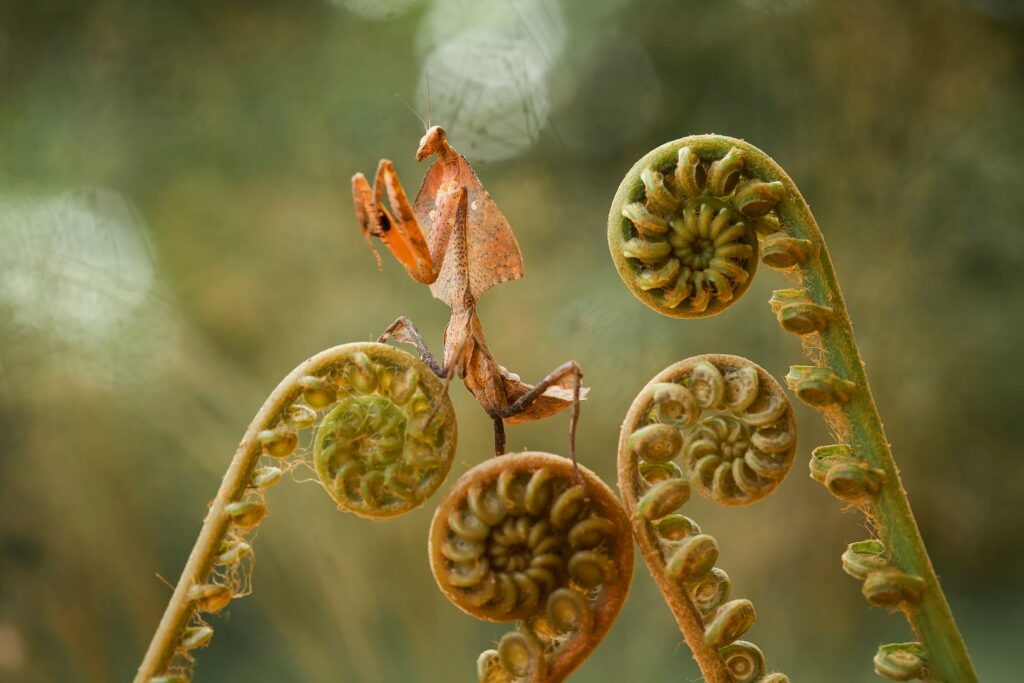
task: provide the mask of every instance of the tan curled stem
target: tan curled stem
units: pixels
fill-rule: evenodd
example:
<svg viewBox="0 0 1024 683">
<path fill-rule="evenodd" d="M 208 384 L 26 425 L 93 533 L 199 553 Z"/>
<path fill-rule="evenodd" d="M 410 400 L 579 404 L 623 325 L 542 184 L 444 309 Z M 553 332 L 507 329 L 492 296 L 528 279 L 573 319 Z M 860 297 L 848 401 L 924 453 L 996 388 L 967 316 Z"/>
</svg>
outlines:
<svg viewBox="0 0 1024 683">
<path fill-rule="evenodd" d="M 261 445 L 257 435 L 275 421 L 283 409 L 301 393 L 298 379 L 314 372 L 337 359 L 345 347 L 338 346 L 320 353 L 308 359 L 285 378 L 268 397 L 249 426 L 233 457 L 216 496 L 211 504 L 198 537 L 135 678 L 133 683 L 147 683 L 149 679 L 164 672 L 175 652 L 180 635 L 194 612 L 188 592 L 209 574 L 216 554 L 231 522 L 224 508 L 242 496 L 249 485 L 253 470 L 261 454 Z"/>
<path fill-rule="evenodd" d="M 714 369 L 720 379 L 722 371 L 752 370 L 757 374 L 756 393 L 770 398 L 768 404 L 755 397 L 733 415 L 744 419 L 748 407 L 757 404 L 754 413 L 764 412 L 772 399 L 784 406 L 770 422 L 792 437 L 785 451 L 777 454 L 778 472 L 774 480 L 755 477 L 745 491 L 731 491 L 732 497 L 723 497 L 720 489 L 701 490 L 702 494 L 717 503 L 727 505 L 746 505 L 772 493 L 789 468 L 796 445 L 796 423 L 782 389 L 764 369 L 740 357 L 721 354 L 707 354 L 679 361 L 656 375 L 638 395 L 624 419 L 618 446 L 618 485 L 638 544 L 651 574 L 670 609 L 706 681 L 710 683 L 735 683 L 737 679 L 727 660 L 733 647 L 739 647 L 763 659 L 763 655 L 753 643 L 737 640 L 753 623 L 752 607 L 747 600 L 728 601 L 727 594 L 720 597 L 715 608 L 702 610 L 691 591 L 697 583 L 712 575 L 712 568 L 719 555 L 714 539 L 697 531 L 705 551 L 689 556 L 705 558 L 690 564 L 691 570 L 672 573 L 664 541 L 656 529 L 657 520 L 667 520 L 686 503 L 690 486 L 703 487 L 701 475 L 675 470 L 683 480 L 669 478 L 656 485 L 645 484 L 641 475 L 642 452 L 651 453 L 645 444 L 630 444 L 630 439 L 649 427 L 643 427 L 665 387 L 675 386 L 681 394 L 694 395 L 681 383 L 691 382 L 698 370 Z M 709 637 L 708 629 L 719 609 L 729 612 L 730 606 L 738 608 L 742 602 L 751 611 L 749 622 L 723 639 Z M 749 671 L 742 680 L 778 683 L 789 680 L 783 674 Z M 698 420 L 701 410 L 695 402 L 691 407 L 698 412 L 679 426 L 685 440 L 690 439 L 689 431 Z M 713 413 L 722 410 L 723 395 L 704 404 Z M 666 460 L 655 458 L 658 464 L 667 465 L 675 456 Z M 680 545 L 670 553 L 685 552 Z M 687 493 L 680 497 L 679 490 Z"/>
<path fill-rule="evenodd" d="M 152 678 L 166 675 L 180 646 L 182 635 L 196 610 L 192 595 L 193 588 L 207 582 L 217 557 L 234 521 L 229 513 L 229 505 L 240 501 L 256 488 L 252 484 L 254 471 L 264 452 L 260 434 L 276 426 L 289 408 L 305 395 L 303 380 L 314 379 L 360 354 L 402 367 L 418 361 L 399 349 L 376 343 L 350 343 L 328 349 L 307 359 L 284 378 L 265 401 L 245 432 L 206 516 L 202 528 L 147 651 L 134 679 L 135 683 L 148 683 Z M 443 392 L 441 382 L 424 365 L 418 372 L 419 381 L 437 395 L 443 396 L 443 410 L 446 420 L 454 420 L 451 404 Z M 360 516 L 380 519 L 400 514 L 410 506 L 373 509 L 346 508 Z M 453 421 L 449 429 L 450 445 L 446 465 L 439 467 L 435 484 L 439 485 L 447 471 L 454 449 L 455 430 Z M 317 407 L 323 408 L 333 403 L 334 398 Z M 423 498 L 413 502 L 411 506 L 422 504 Z"/>
<path fill-rule="evenodd" d="M 634 567 L 632 540 L 625 511 L 612 490 L 593 472 L 567 458 L 543 452 L 518 452 L 487 460 L 462 475 L 435 511 L 429 538 L 430 563 L 440 590 L 456 606 L 474 618 L 499 623 L 516 622 L 518 631 L 537 643 L 538 660 L 528 674 L 516 674 L 514 680 L 532 683 L 560 683 L 578 668 L 608 633 L 628 596 Z M 576 550 L 566 536 L 542 536 L 541 545 L 559 538 L 556 548 L 544 551 L 546 557 L 560 556 L 564 564 L 557 572 L 559 582 L 545 589 L 541 599 L 510 612 L 496 608 L 492 600 L 480 601 L 477 595 L 467 599 L 466 586 L 451 580 L 456 572 L 454 564 L 444 552 L 454 534 L 450 520 L 461 518 L 473 492 L 488 491 L 496 482 L 520 479 L 536 476 L 548 486 L 549 499 L 530 512 L 531 517 L 519 516 L 516 520 L 539 524 L 530 531 L 551 527 L 547 521 L 555 508 L 554 500 L 568 489 L 584 489 L 587 503 L 579 509 L 588 521 L 599 519 L 611 525 L 604 533 L 603 552 L 614 567 L 599 586 L 573 585 L 569 580 L 572 574 L 570 557 Z M 578 629 L 570 633 L 556 633 L 544 615 L 548 598 L 555 587 L 563 591 L 572 590 L 586 602 L 588 617 Z M 509 516 L 522 514 L 523 498 L 513 491 L 501 498 Z M 563 489 L 552 496 L 550 485 L 562 481 Z M 502 676 L 480 676 L 482 681 L 511 680 Z M 509 518 L 503 515 L 500 521 L 488 525 L 500 530 L 500 524 Z M 586 555 L 598 545 L 581 548 Z M 519 576 L 525 581 L 531 570 Z"/>
<path fill-rule="evenodd" d="M 638 492 L 635 483 L 639 461 L 635 453 L 625 445 L 629 433 L 624 428 L 620 436 L 618 470 L 619 489 L 641 552 L 648 567 L 652 569 L 651 573 L 702 673 L 707 683 L 731 683 L 731 679 L 723 661 L 715 647 L 708 643 L 704 636 L 703 619 L 697 607 L 689 597 L 665 572 L 665 562 L 655 535 L 650 524 L 637 514 Z M 636 403 L 625 418 L 624 424 L 635 424 L 646 406 Z"/>
</svg>

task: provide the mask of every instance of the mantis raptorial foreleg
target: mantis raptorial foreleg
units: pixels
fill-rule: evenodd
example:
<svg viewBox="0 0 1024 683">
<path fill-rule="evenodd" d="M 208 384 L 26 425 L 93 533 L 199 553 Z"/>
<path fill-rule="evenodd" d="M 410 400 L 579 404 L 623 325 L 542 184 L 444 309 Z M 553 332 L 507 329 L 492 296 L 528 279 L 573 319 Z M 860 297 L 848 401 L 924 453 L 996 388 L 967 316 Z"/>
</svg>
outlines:
<svg viewBox="0 0 1024 683">
<path fill-rule="evenodd" d="M 440 188 L 435 198 L 433 226 L 428 239 L 424 239 L 424 232 L 415 214 L 391 161 L 384 159 L 379 162 L 372 190 L 363 173 L 358 173 L 352 178 L 353 195 L 360 227 L 369 242 L 369 236 L 378 236 L 415 281 L 428 285 L 435 282 L 440 272 L 452 233 L 460 226 L 465 231 L 465 211 L 466 191 L 464 187 L 453 185 Z M 385 193 L 390 210 L 384 203 Z"/>
<path fill-rule="evenodd" d="M 419 269 L 411 250 L 399 232 L 393 229 L 395 222 L 389 211 L 377 202 L 373 191 L 363 173 L 356 173 L 351 180 L 355 211 L 361 232 L 367 244 L 376 258 L 378 267 L 381 267 L 381 259 L 372 241 L 372 237 L 377 236 L 413 278 L 417 277 Z"/>
</svg>

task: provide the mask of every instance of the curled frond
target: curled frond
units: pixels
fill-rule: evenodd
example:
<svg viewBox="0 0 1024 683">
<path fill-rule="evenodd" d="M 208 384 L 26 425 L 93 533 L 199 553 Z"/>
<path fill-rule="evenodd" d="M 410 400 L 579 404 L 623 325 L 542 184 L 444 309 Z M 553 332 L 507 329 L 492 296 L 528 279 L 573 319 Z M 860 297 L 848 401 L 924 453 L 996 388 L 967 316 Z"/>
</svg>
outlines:
<svg viewBox="0 0 1024 683">
<path fill-rule="evenodd" d="M 658 375 L 639 395 L 635 404 L 637 418 L 626 438 L 626 445 L 641 469 L 647 464 L 663 464 L 678 458 L 686 473 L 690 484 L 706 497 L 721 504 L 742 505 L 754 502 L 772 492 L 791 467 L 796 448 L 797 431 L 792 409 L 780 385 L 763 369 L 739 357 L 717 355 L 695 357 L 675 364 Z"/>
<path fill-rule="evenodd" d="M 613 202 L 608 233 L 610 249 L 620 275 L 639 300 L 663 314 L 683 318 L 705 317 L 722 311 L 743 295 L 753 278 L 758 262 L 758 229 L 769 221 L 775 206 L 785 198 L 785 188 L 781 182 L 763 182 L 747 173 L 744 153 L 735 146 L 724 153 L 706 148 L 699 137 L 659 148 L 641 159 L 624 179 Z"/>
<path fill-rule="evenodd" d="M 923 646 L 917 642 L 882 644 L 873 660 L 876 673 L 883 677 L 896 681 L 925 680 L 929 678 L 927 674 L 928 665 L 927 654 Z"/>
<path fill-rule="evenodd" d="M 410 362 L 411 356 L 389 346 L 375 345 L 367 350 L 354 353 L 349 363 L 337 368 L 334 378 L 338 399 L 319 423 L 314 443 L 314 460 L 317 473 L 326 490 L 341 508 L 365 517 L 382 518 L 402 514 L 422 504 L 444 481 L 455 453 L 455 421 L 450 406 L 431 417 L 434 406 L 443 397 L 443 386 L 436 376 L 419 362 Z"/>
<path fill-rule="evenodd" d="M 635 296 L 649 307 L 670 317 L 693 318 L 719 313 L 746 292 L 758 261 L 794 280 L 793 287 L 776 291 L 770 303 L 782 328 L 798 336 L 811 365 L 794 365 L 786 379 L 797 397 L 820 411 L 838 443 L 812 460 L 812 475 L 840 500 L 854 504 L 869 516 L 886 550 L 887 570 L 864 577 L 864 594 L 872 604 L 902 609 L 928 652 L 928 675 L 938 680 L 976 683 L 978 678 L 924 547 L 874 402 L 835 271 L 818 224 L 795 184 L 768 155 L 742 140 L 715 135 L 697 135 L 667 143 L 643 156 L 625 177 L 610 208 L 608 242 L 618 272 Z M 751 496 L 762 490 L 759 481 L 778 475 L 777 460 L 752 454 L 725 467 L 725 443 L 741 437 L 729 416 L 698 422 L 702 437 L 683 446 L 685 467 L 699 491 L 709 486 L 720 498 L 733 489 Z M 638 468 L 638 482 L 666 479 L 666 454 L 673 444 L 657 442 L 659 432 L 652 430 L 636 438 L 638 448 L 660 445 Z M 875 665 L 879 672 L 902 681 L 920 668 L 910 648 L 880 651 Z M 760 431 L 749 440 L 762 453 L 784 452 L 788 446 L 785 434 Z M 747 424 L 775 422 L 784 404 L 777 402 L 746 416 Z"/>
<path fill-rule="evenodd" d="M 430 563 L 439 588 L 457 607 L 480 620 L 517 623 L 515 629 L 502 638 L 496 650 L 484 652 L 478 661 L 479 681 L 522 681 L 553 683 L 566 678 L 601 641 L 624 603 L 633 574 L 632 542 L 626 513 L 610 489 L 586 468 L 580 467 L 578 476 L 570 460 L 546 453 L 524 452 L 491 459 L 471 469 L 457 482 L 435 511 L 430 534 Z"/>
<path fill-rule="evenodd" d="M 779 384 L 759 366 L 737 356 L 711 355 L 690 358 L 672 365 L 652 379 L 635 400 L 623 424 L 618 451 L 619 486 L 644 557 L 707 681 L 717 683 L 785 681 L 784 675 L 767 673 L 762 653 L 755 645 L 738 640 L 755 622 L 754 606 L 746 599 L 730 599 L 730 581 L 724 570 L 714 566 L 720 556 L 717 542 L 689 518 L 678 513 L 690 496 L 691 485 L 707 498 L 726 505 L 746 505 L 771 494 L 791 467 L 796 447 L 796 426 L 792 409 Z"/>
<path fill-rule="evenodd" d="M 341 508 L 367 518 L 389 518 L 421 506 L 445 479 L 453 461 L 457 437 L 454 412 L 441 380 L 416 358 L 400 349 L 377 343 L 355 343 L 335 347 L 310 358 L 287 376 L 269 397 L 247 430 L 210 508 L 199 537 L 135 679 L 136 683 L 164 680 L 188 680 L 192 662 L 191 651 L 208 645 L 214 632 L 200 614 L 221 612 L 232 601 L 248 593 L 253 557 L 252 536 L 269 512 L 263 493 L 312 450 L 315 467 L 323 487 Z"/>
</svg>

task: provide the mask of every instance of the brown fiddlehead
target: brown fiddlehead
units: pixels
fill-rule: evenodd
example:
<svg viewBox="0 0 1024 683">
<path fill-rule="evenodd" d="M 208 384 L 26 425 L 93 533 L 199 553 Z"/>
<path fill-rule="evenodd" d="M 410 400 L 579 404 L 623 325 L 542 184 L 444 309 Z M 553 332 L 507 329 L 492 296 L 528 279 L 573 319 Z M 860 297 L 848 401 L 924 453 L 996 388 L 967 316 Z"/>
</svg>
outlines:
<svg viewBox="0 0 1024 683">
<path fill-rule="evenodd" d="M 559 456 L 538 452 L 521 452 L 493 458 L 464 473 L 437 508 L 430 530 L 430 564 L 440 589 L 459 609 L 479 619 L 495 622 L 516 622 L 516 627 L 501 638 L 496 648 L 482 653 L 478 661 L 478 678 L 481 683 L 558 683 L 576 669 L 607 633 L 628 595 L 633 569 L 633 549 L 626 514 L 612 491 L 591 471 Z"/>
<path fill-rule="evenodd" d="M 415 357 L 399 349 L 376 343 L 352 343 L 331 348 L 308 359 L 287 376 L 267 399 L 245 433 L 206 516 L 201 531 L 136 676 L 135 683 L 167 683 L 187 681 L 191 675 L 193 651 L 209 644 L 214 634 L 203 615 L 222 611 L 231 601 L 249 592 L 253 556 L 252 535 L 268 513 L 264 492 L 295 467 L 311 459 L 321 484 L 340 508 L 366 518 L 383 519 L 400 515 L 422 505 L 443 482 L 453 462 L 457 435 L 455 415 L 441 380 Z"/>
<path fill-rule="evenodd" d="M 768 671 L 763 653 L 754 643 L 738 640 L 755 622 L 755 611 L 749 599 L 730 599 L 730 579 L 716 564 L 720 553 L 716 539 L 702 531 L 694 520 L 679 513 L 694 487 L 705 497 L 723 505 L 748 505 L 772 493 L 790 469 L 796 446 L 796 426 L 790 405 L 778 383 L 757 365 L 736 356 L 709 355 L 690 358 L 672 365 L 653 378 L 635 399 L 622 426 L 618 450 L 618 483 L 642 554 L 706 679 L 714 683 L 781 683 L 788 680 L 784 675 Z"/>
<path fill-rule="evenodd" d="M 612 256 L 621 277 L 639 299 L 658 312 L 680 318 L 701 317 L 722 311 L 746 291 L 759 260 L 793 280 L 796 287 L 775 291 L 770 304 L 782 328 L 798 336 L 811 365 L 793 365 L 786 381 L 801 400 L 821 411 L 837 442 L 817 449 L 811 459 L 811 475 L 837 497 L 858 507 L 871 521 L 878 537 L 850 545 L 843 557 L 844 570 L 863 581 L 863 593 L 871 604 L 904 612 L 919 642 L 881 646 L 875 658 L 876 672 L 893 680 L 929 679 L 957 683 L 974 683 L 978 678 L 923 543 L 870 390 L 836 274 L 820 230 L 795 184 L 769 156 L 746 142 L 718 135 L 699 135 L 670 142 L 646 154 L 626 175 L 611 206 L 608 235 Z"/>
</svg>

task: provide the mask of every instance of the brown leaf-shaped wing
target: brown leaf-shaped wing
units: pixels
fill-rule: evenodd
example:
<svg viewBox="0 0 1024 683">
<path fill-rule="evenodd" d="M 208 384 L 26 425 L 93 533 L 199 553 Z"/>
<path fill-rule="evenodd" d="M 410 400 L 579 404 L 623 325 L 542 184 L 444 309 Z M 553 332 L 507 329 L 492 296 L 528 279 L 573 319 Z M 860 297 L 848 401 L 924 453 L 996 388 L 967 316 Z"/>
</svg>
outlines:
<svg viewBox="0 0 1024 683">
<path fill-rule="evenodd" d="M 438 278 L 431 287 L 432 294 L 451 306 L 452 292 L 461 292 L 461 280 L 468 277 L 471 294 L 477 301 L 491 286 L 523 277 L 524 269 L 521 251 L 509 224 L 464 157 L 459 154 L 457 170 L 453 173 L 440 162 L 435 162 L 428 171 L 413 206 L 420 224 L 428 230 L 434 229 L 431 214 L 434 210 L 434 199 L 446 175 L 464 185 L 467 191 L 466 260 L 447 255 Z M 454 234 L 448 248 L 450 253 L 457 240 Z"/>
</svg>

